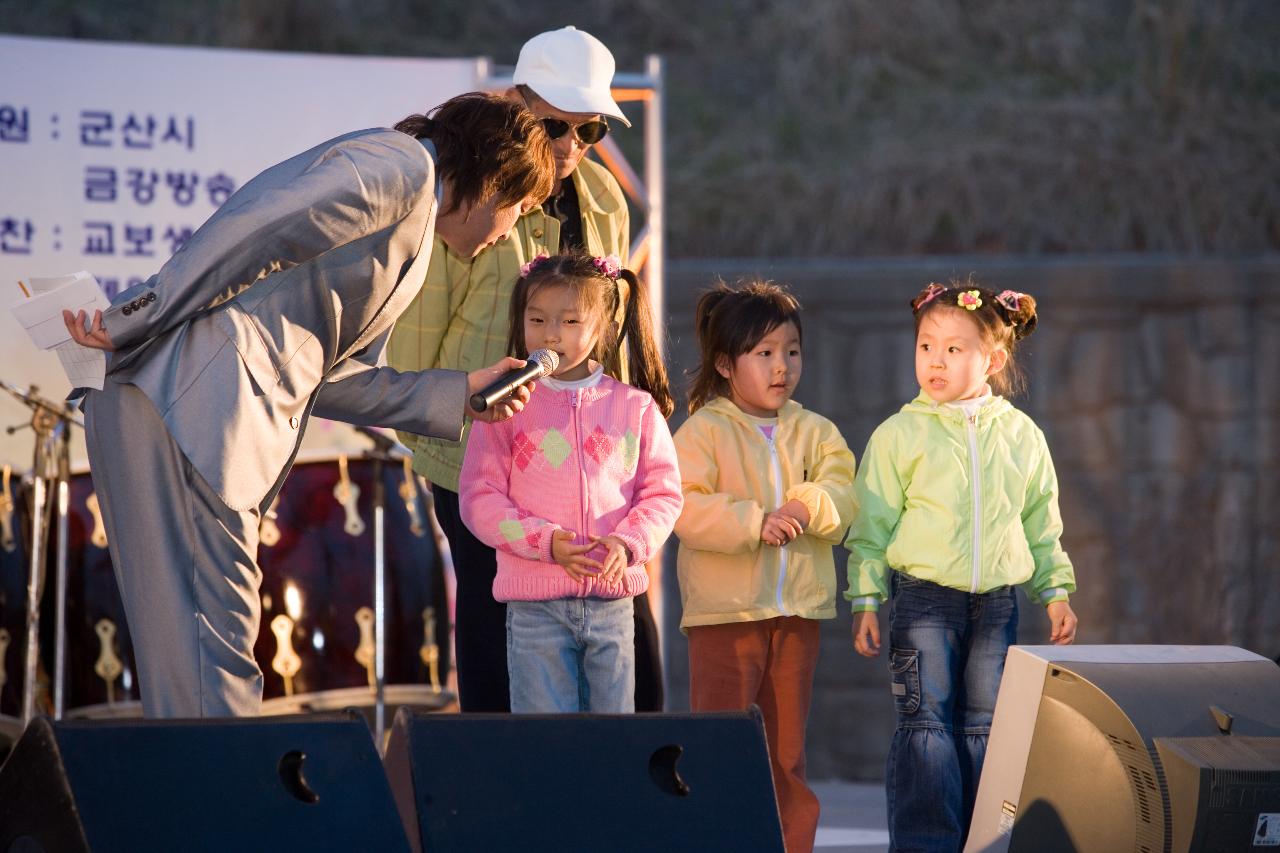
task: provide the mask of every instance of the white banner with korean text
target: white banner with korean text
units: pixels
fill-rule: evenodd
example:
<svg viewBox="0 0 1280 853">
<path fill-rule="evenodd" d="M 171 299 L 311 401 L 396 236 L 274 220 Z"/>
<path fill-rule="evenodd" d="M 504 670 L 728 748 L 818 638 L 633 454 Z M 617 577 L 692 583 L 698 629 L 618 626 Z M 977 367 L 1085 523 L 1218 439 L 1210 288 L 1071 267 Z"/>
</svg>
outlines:
<svg viewBox="0 0 1280 853">
<path fill-rule="evenodd" d="M 59 402 L 70 390 L 55 353 L 35 349 L 7 309 L 23 296 L 18 281 L 89 270 L 110 295 L 152 274 L 233 191 L 263 169 L 334 136 L 356 129 L 391 125 L 408 114 L 424 112 L 455 94 L 475 89 L 481 80 L 477 60 L 356 57 L 159 46 L 0 36 L 0 310 L 0 380 L 25 390 L 34 384 L 40 396 Z M 0 459 L 21 471 L 30 465 L 33 435 L 27 428 L 10 434 L 0 429 Z M 353 437 L 336 425 L 318 421 L 309 432 L 308 446 L 346 450 Z M 0 428 L 28 421 L 26 407 L 0 392 Z M 81 469 L 85 462 L 82 436 L 75 436 L 73 460 Z"/>
</svg>

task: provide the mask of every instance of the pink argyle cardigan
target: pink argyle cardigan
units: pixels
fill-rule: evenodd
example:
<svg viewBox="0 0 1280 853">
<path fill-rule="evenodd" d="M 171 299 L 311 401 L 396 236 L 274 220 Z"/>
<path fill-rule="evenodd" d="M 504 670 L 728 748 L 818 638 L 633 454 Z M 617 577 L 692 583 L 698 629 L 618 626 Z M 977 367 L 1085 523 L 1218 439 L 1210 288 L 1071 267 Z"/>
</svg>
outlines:
<svg viewBox="0 0 1280 853">
<path fill-rule="evenodd" d="M 461 470 L 459 495 L 462 519 L 478 539 L 497 549 L 497 571 L 492 593 L 498 601 L 554 599 L 576 597 L 619 598 L 641 594 L 649 586 L 645 565 L 670 534 L 683 504 L 676 454 L 668 425 L 649 394 L 605 376 L 591 388 L 557 391 L 539 384 L 524 410 L 504 423 L 474 423 Z M 591 577 L 578 584 L 551 557 L 552 532 L 560 528 L 575 532 L 574 544 L 590 543 L 590 536 L 615 535 L 627 544 L 632 559 L 621 581 L 607 586 Z M 604 549 L 596 549 L 588 555 L 600 560 Z"/>
</svg>

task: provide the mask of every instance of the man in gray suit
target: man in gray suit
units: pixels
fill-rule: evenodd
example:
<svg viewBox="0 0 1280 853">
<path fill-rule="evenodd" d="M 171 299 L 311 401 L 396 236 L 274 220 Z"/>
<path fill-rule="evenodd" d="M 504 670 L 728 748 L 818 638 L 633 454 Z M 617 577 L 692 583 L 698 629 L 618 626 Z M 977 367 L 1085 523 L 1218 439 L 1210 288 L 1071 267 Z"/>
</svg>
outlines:
<svg viewBox="0 0 1280 853">
<path fill-rule="evenodd" d="M 260 514 L 282 487 L 311 414 L 361 425 L 379 425 L 457 441 L 466 415 L 500 421 L 522 408 L 529 388 L 480 416 L 466 408 L 469 395 L 523 362 L 509 358 L 471 374 L 442 370 L 401 373 L 383 365 L 393 322 L 417 294 L 436 232 L 458 254 L 473 256 L 508 233 L 519 213 L 548 196 L 555 170 L 550 143 L 538 122 L 525 109 L 497 96 L 472 94 L 450 100 L 429 117 L 412 115 L 393 130 L 374 129 L 345 134 L 268 169 L 237 191 L 153 277 L 123 293 L 86 328 L 85 315 L 64 315 L 73 339 L 112 352 L 105 388 L 85 395 L 86 436 L 92 472 L 133 641 L 145 714 L 149 717 L 200 717 L 256 714 L 260 709 L 263 677 L 252 652 L 259 628 L 261 574 L 256 561 Z"/>
</svg>

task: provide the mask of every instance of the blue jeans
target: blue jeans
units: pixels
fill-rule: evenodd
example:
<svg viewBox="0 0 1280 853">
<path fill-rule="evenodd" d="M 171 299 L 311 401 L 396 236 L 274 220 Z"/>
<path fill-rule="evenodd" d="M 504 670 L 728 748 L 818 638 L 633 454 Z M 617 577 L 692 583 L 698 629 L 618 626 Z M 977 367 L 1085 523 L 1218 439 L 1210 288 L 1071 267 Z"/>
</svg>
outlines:
<svg viewBox="0 0 1280 853">
<path fill-rule="evenodd" d="M 892 576 L 893 609 L 889 633 L 891 686 L 897 713 L 897 724 L 887 760 L 886 785 L 891 851 L 960 851 L 968 829 L 1007 650 L 1016 639 L 1017 609 L 1014 588 L 1006 587 L 980 595 L 951 589 L 895 571 Z"/>
<path fill-rule="evenodd" d="M 543 601 L 511 601 L 507 607 L 507 656 L 510 681 L 511 710 L 515 713 L 570 713 L 574 712 L 633 713 L 635 672 L 633 599 L 572 598 Z"/>
</svg>

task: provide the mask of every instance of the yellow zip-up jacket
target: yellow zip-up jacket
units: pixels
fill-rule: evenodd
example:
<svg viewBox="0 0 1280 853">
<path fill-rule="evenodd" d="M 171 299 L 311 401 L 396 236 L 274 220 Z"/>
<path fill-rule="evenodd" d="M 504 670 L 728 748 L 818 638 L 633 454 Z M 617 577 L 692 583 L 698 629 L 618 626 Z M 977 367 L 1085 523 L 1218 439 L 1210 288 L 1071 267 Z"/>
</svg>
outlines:
<svg viewBox="0 0 1280 853">
<path fill-rule="evenodd" d="M 716 398 L 694 413 L 674 435 L 681 474 L 684 508 L 674 528 L 680 541 L 677 568 L 683 606 L 682 627 L 761 620 L 788 614 L 824 620 L 836 616 L 836 583 L 832 546 L 840 542 L 853 517 L 854 456 L 834 423 L 790 400 L 780 411 L 772 442 L 761 433 L 758 423 L 726 398 Z M 783 548 L 763 544 L 760 537 L 764 516 L 795 498 L 807 507 L 811 520 L 805 532 Z"/>
<path fill-rule="evenodd" d="M 399 370 L 446 368 L 469 372 L 489 365 L 507 354 L 511 295 L 522 265 L 539 254 L 555 255 L 559 250 L 560 222 L 539 207 L 521 217 L 507 238 L 468 260 L 451 253 L 437 234 L 422 290 L 397 321 L 388 346 L 388 364 Z M 587 251 L 596 256 L 614 254 L 626 262 L 629 251 L 629 213 L 624 195 L 617 181 L 603 166 L 583 158 L 572 176 L 579 202 Z M 459 487 L 459 474 L 471 426 L 467 422 L 460 442 L 451 442 L 400 432 L 399 437 L 414 453 L 413 469 L 434 483 L 456 492 Z"/>
</svg>

